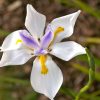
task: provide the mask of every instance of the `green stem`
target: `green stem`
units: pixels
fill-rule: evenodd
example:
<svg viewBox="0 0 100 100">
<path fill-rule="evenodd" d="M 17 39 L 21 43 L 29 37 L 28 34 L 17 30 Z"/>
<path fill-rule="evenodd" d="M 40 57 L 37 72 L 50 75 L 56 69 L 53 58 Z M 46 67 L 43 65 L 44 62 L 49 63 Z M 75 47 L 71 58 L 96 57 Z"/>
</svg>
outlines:
<svg viewBox="0 0 100 100">
<path fill-rule="evenodd" d="M 86 47 L 86 51 L 87 55 L 90 68 L 89 71 L 89 80 L 87 84 L 80 90 L 75 99 L 75 100 L 79 100 L 82 94 L 88 90 L 91 86 L 93 82 L 95 79 L 95 63 L 92 55 Z"/>
<path fill-rule="evenodd" d="M 86 37 L 88 38 L 84 38 L 84 42 L 87 43 L 93 43 L 100 44 L 100 38 L 94 37 Z"/>
</svg>

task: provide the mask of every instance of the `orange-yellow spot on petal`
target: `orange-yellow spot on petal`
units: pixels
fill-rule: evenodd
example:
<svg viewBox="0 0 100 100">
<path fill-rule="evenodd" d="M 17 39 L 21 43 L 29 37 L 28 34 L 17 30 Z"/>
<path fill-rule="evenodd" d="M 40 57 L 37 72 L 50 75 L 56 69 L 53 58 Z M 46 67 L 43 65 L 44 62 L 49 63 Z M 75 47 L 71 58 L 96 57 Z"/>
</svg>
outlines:
<svg viewBox="0 0 100 100">
<path fill-rule="evenodd" d="M 22 41 L 23 40 L 19 39 L 16 41 L 16 46 L 18 43 L 22 43 Z"/>
<path fill-rule="evenodd" d="M 64 31 L 64 28 L 63 27 L 59 27 L 55 30 L 53 39 L 49 46 L 53 44 L 55 39 L 59 33 Z"/>
<path fill-rule="evenodd" d="M 63 27 L 59 27 L 55 30 L 54 35 L 54 39 L 59 33 L 64 31 L 64 28 Z"/>
<path fill-rule="evenodd" d="M 39 59 L 41 64 L 41 74 L 45 74 L 44 75 L 48 73 L 48 69 L 45 63 L 46 63 L 47 56 L 45 55 L 41 55 L 40 57 L 39 55 Z"/>
</svg>

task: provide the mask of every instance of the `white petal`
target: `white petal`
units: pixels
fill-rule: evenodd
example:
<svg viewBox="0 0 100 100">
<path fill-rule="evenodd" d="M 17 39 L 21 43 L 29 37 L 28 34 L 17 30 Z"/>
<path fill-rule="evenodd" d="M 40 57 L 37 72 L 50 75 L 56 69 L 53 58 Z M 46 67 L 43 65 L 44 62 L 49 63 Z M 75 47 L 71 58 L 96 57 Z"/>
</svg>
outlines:
<svg viewBox="0 0 100 100">
<path fill-rule="evenodd" d="M 64 28 L 64 31 L 60 32 L 57 36 L 55 40 L 55 42 L 58 42 L 67 37 L 71 36 L 73 32 L 75 23 L 77 18 L 79 15 L 81 11 L 80 10 L 76 12 L 68 15 L 64 16 L 54 19 L 51 23 L 52 30 L 55 32 L 58 27 L 60 27 Z"/>
<path fill-rule="evenodd" d="M 23 49 L 19 50 L 6 51 L 3 53 L 0 63 L 0 67 L 6 66 L 9 65 L 20 65 L 26 63 L 32 56 L 33 55 L 29 54 L 29 52 Z"/>
<path fill-rule="evenodd" d="M 45 25 L 46 17 L 35 10 L 32 6 L 33 5 L 28 4 L 27 7 L 27 13 L 26 17 L 25 24 L 26 27 L 33 36 L 37 37 L 38 35 L 39 39 L 43 34 L 44 29 Z"/>
<path fill-rule="evenodd" d="M 13 32 L 5 38 L 5 39 L 1 47 L 1 51 L 13 50 L 17 49 L 22 48 L 22 43 L 20 42 L 17 44 L 16 45 L 17 40 L 21 40 L 20 33 L 22 31 L 26 31 L 24 30 L 19 30 L 14 32 Z"/>
<path fill-rule="evenodd" d="M 73 41 L 67 41 L 69 42 L 64 42 L 56 43 L 50 48 L 52 49 L 50 53 L 51 54 L 63 60 L 67 61 L 78 55 L 83 54 L 87 53 L 86 52 L 84 47 L 83 47 L 79 44 Z"/>
<path fill-rule="evenodd" d="M 42 74 L 41 73 L 41 66 L 38 58 L 36 58 L 33 64 L 33 67 L 31 75 L 31 82 L 33 89 L 37 92 L 41 93 L 45 95 L 49 98 L 53 100 L 53 99 L 61 86 L 63 81 L 63 76 L 61 71 L 54 61 L 53 61 L 51 57 L 48 57 L 46 63 L 46 65 L 48 69 L 48 73 L 44 75 Z"/>
</svg>

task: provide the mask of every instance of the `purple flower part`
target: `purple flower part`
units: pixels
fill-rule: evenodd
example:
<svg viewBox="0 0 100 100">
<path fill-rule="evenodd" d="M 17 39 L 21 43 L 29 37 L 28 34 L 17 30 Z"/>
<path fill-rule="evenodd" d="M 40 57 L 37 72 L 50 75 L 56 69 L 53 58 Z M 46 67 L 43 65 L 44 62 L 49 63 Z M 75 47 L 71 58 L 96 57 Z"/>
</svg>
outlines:
<svg viewBox="0 0 100 100">
<path fill-rule="evenodd" d="M 48 53 L 47 51 L 41 48 L 42 49 L 40 49 L 36 51 L 34 51 L 34 55 L 37 55 L 35 56 L 40 55 L 44 55 Z"/>
<path fill-rule="evenodd" d="M 46 31 L 45 35 L 42 37 L 41 42 L 41 48 L 46 49 L 48 47 L 52 40 L 54 35 L 51 29 L 50 25 L 48 25 Z"/>
<path fill-rule="evenodd" d="M 30 47 L 31 48 L 35 49 L 39 48 L 39 45 L 35 39 L 25 30 L 24 30 L 20 32 L 21 39 L 22 39 L 26 46 Z"/>
</svg>

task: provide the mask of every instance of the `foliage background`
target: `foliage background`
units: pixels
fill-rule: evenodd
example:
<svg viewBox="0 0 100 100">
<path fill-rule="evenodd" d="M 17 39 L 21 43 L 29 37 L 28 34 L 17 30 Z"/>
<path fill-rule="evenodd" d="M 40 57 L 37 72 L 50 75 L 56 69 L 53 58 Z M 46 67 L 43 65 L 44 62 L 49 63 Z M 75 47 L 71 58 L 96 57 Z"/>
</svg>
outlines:
<svg viewBox="0 0 100 100">
<path fill-rule="evenodd" d="M 0 0 L 0 43 L 1 45 L 4 39 L 9 33 L 18 29 L 22 29 L 25 28 L 24 23 L 25 18 L 26 14 L 26 7 L 27 3 L 29 3 L 33 5 L 37 10 L 47 16 L 47 22 L 49 22 L 56 17 L 59 17 L 76 11 L 80 9 L 82 10 L 82 12 L 79 17 L 76 23 L 75 28 L 74 35 L 64 40 L 73 40 L 83 45 L 84 46 L 88 47 L 93 54 L 95 58 L 96 66 L 96 79 L 92 87 L 86 93 L 82 95 L 82 100 L 100 100 L 100 0 Z M 48 100 L 45 96 L 38 94 L 35 92 L 33 90 L 30 83 L 30 76 L 32 65 L 34 58 L 30 60 L 30 61 L 23 65 L 19 66 L 9 66 L 0 68 L 0 100 Z M 64 79 L 63 85 L 59 92 L 55 98 L 55 100 L 74 100 L 75 96 L 82 87 L 87 83 L 88 79 L 88 66 L 87 57 L 84 55 L 80 56 L 78 56 L 74 58 L 68 62 L 65 62 L 55 57 L 53 57 L 53 58 L 57 64 L 58 64 L 61 69 L 63 73 Z"/>
</svg>

